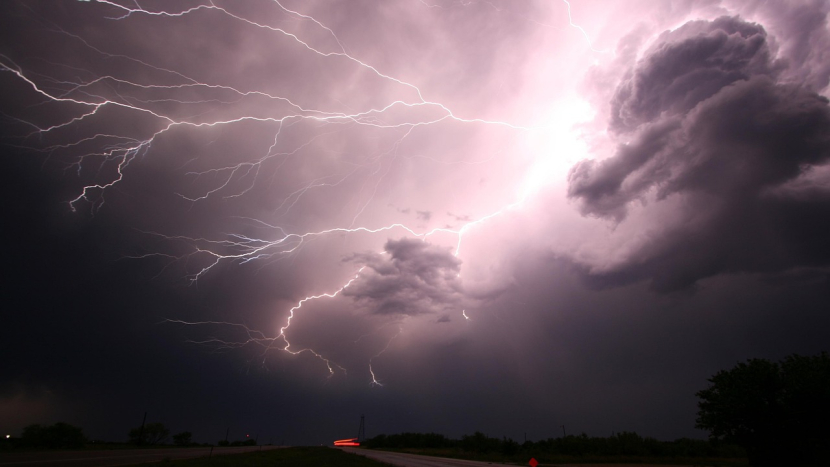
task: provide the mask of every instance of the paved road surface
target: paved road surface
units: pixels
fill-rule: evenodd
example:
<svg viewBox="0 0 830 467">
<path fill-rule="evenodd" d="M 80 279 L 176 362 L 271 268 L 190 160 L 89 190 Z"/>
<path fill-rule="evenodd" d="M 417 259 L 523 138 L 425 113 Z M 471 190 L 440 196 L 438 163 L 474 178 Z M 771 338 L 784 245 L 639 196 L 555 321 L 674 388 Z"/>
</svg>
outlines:
<svg viewBox="0 0 830 467">
<path fill-rule="evenodd" d="M 365 456 L 369 458 L 397 466 L 402 467 L 501 467 L 507 466 L 516 467 L 515 465 L 505 464 L 499 464 L 477 461 L 435 457 L 410 454 L 350 448 L 340 448 L 345 451 Z M 557 467 L 616 467 L 612 464 L 579 465 L 573 464 L 539 464 L 540 467 L 546 466 Z M 618 467 L 685 467 L 674 465 L 647 465 L 619 464 Z"/>
<path fill-rule="evenodd" d="M 102 467 L 133 465 L 146 462 L 155 462 L 167 459 L 180 459 L 206 457 L 212 452 L 210 447 L 200 447 L 196 448 L 179 448 L 89 451 L 28 452 L 24 453 L 0 453 L 0 466 L 5 467 Z M 246 446 L 242 447 L 214 447 L 212 456 L 235 454 L 264 450 L 276 449 L 278 446 Z"/>
<path fill-rule="evenodd" d="M 497 464 L 485 462 L 456 459 L 435 457 L 411 454 L 351 448 L 340 448 L 345 451 L 361 455 L 369 458 L 390 464 L 401 467 L 499 467 L 508 466 L 508 464 Z"/>
</svg>

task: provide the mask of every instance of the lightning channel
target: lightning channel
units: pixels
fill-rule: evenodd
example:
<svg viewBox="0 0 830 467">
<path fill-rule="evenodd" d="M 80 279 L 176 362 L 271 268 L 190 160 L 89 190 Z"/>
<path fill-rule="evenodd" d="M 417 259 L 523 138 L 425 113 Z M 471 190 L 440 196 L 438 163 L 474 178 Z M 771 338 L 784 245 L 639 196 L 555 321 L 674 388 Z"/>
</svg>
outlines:
<svg viewBox="0 0 830 467">
<path fill-rule="evenodd" d="M 309 179 L 283 197 L 274 210 L 284 216 L 314 191 L 342 185 L 365 170 L 369 171 L 360 191 L 369 193 L 356 205 L 349 224 L 313 230 L 292 229 L 256 218 L 240 218 L 267 229 L 267 236 L 230 232 L 218 238 L 171 234 L 146 230 L 142 234 L 184 246 L 184 253 L 150 252 L 128 256 L 134 259 L 163 258 L 172 263 L 199 264 L 185 276 L 192 286 L 222 263 L 242 264 L 289 257 L 315 238 L 336 235 L 399 233 L 426 241 L 437 233 L 455 236 L 454 256 L 459 256 L 465 235 L 495 218 L 522 207 L 528 194 L 454 227 L 415 228 L 401 222 L 366 226 L 360 221 L 401 153 L 400 148 L 416 130 L 452 122 L 468 125 L 486 125 L 519 132 L 532 132 L 549 130 L 550 125 L 532 125 L 460 115 L 444 103 L 429 99 L 428 93 L 410 81 L 395 76 L 350 52 L 335 30 L 313 16 L 287 7 L 277 0 L 272 3 L 286 14 L 313 25 L 337 44 L 331 51 L 316 46 L 299 34 L 237 13 L 212 1 L 175 11 L 146 9 L 136 2 L 129 7 L 111 0 L 95 0 L 118 14 L 107 18 L 120 23 L 135 17 L 178 19 L 213 14 L 287 40 L 304 51 L 325 60 L 343 60 L 397 87 L 397 98 L 347 111 L 307 106 L 295 99 L 273 93 L 217 82 L 207 82 L 146 59 L 107 51 L 79 35 L 41 18 L 48 28 L 105 60 L 124 60 L 176 81 L 173 85 L 145 82 L 139 77 L 129 79 L 111 74 L 89 77 L 81 67 L 73 78 L 54 78 L 22 68 L 9 56 L 0 54 L 0 72 L 9 73 L 46 103 L 67 106 L 61 120 L 44 124 L 13 117 L 28 128 L 21 136 L 22 144 L 54 137 L 58 142 L 31 149 L 48 154 L 74 154 L 66 167 L 81 175 L 90 166 L 97 167 L 97 173 L 113 173 L 93 183 L 84 183 L 67 203 L 73 213 L 86 205 L 93 215 L 104 207 L 108 192 L 124 181 L 135 163 L 148 155 L 159 139 L 180 129 L 209 130 L 253 122 L 274 126 L 272 144 L 247 161 L 185 172 L 189 178 L 216 180 L 194 193 L 177 192 L 181 199 L 194 205 L 216 198 L 228 200 L 245 196 L 261 181 L 266 164 L 275 164 L 275 173 L 319 138 L 326 137 L 342 129 L 354 127 L 394 132 L 395 139 L 367 160 L 345 172 Z M 336 298 L 359 279 L 366 266 L 361 266 L 350 278 L 332 291 L 304 296 L 287 311 L 286 319 L 273 335 L 234 322 L 168 320 L 164 323 L 186 326 L 229 328 L 241 332 L 241 339 L 208 338 L 189 342 L 229 350 L 251 345 L 261 347 L 263 359 L 273 349 L 292 355 L 308 354 L 325 364 L 330 377 L 347 370 L 328 356 L 311 348 L 295 348 L 289 340 L 293 320 L 312 302 Z M 148 120 L 144 126 L 121 133 L 106 130 L 73 139 L 66 135 L 83 128 L 93 127 L 111 111 L 128 112 L 134 122 Z M 286 150 L 277 150 L 287 128 L 301 123 L 339 127 L 331 132 L 322 132 Z M 187 107 L 208 104 L 231 108 L 231 117 L 215 118 L 208 112 L 182 116 L 164 106 L 168 102 Z M 275 109 L 262 115 L 248 114 L 232 106 L 248 99 L 262 99 Z M 371 386 L 382 386 L 371 365 L 403 331 L 402 325 L 381 350 L 368 359 Z M 579 29 L 595 53 L 587 32 L 572 21 L 570 2 L 562 0 L 567 5 L 569 26 Z M 213 93 L 207 98 L 178 98 L 189 93 Z M 411 118 L 396 122 L 395 112 L 407 112 Z M 150 93 L 153 98 L 139 97 L 135 94 Z M 427 7 L 443 8 L 418 0 Z M 461 316 L 470 320 L 464 308 Z"/>
</svg>

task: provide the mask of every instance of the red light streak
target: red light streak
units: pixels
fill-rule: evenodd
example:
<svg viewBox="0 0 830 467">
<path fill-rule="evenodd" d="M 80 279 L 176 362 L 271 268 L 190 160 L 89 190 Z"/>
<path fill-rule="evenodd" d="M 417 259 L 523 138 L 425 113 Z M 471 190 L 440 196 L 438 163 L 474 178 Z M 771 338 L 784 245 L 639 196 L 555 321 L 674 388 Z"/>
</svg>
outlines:
<svg viewBox="0 0 830 467">
<path fill-rule="evenodd" d="M 359 439 L 357 438 L 352 438 L 348 439 L 338 440 L 334 442 L 334 446 L 358 446 L 361 444 L 355 440 Z"/>
</svg>

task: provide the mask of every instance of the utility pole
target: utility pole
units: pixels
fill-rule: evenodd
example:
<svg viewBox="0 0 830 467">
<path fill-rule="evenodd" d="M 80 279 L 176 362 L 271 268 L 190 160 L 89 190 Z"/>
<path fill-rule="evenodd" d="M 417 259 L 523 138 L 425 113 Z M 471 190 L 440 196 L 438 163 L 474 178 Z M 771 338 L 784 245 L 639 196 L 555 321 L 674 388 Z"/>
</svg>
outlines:
<svg viewBox="0 0 830 467">
<path fill-rule="evenodd" d="M 563 430 L 563 437 L 566 437 L 567 436 L 565 430 L 565 426 L 563 425 L 561 426 Z"/>
<path fill-rule="evenodd" d="M 358 437 L 358 442 L 366 441 L 365 440 L 365 419 L 364 415 L 361 415 L 359 430 Z"/>
<path fill-rule="evenodd" d="M 140 429 L 137 443 L 140 447 L 143 441 L 143 433 L 146 420 L 147 412 L 145 411 L 144 415 Z"/>
<path fill-rule="evenodd" d="M 228 442 L 229 428 L 229 426 L 226 431 L 226 435 L 225 440 L 226 444 Z"/>
</svg>

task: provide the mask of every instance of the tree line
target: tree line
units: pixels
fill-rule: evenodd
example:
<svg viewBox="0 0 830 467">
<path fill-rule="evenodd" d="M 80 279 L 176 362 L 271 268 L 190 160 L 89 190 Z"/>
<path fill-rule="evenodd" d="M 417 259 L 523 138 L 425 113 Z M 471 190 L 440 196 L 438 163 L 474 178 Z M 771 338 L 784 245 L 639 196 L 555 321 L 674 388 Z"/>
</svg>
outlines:
<svg viewBox="0 0 830 467">
<path fill-rule="evenodd" d="M 791 355 L 778 362 L 761 359 L 750 359 L 729 370 L 721 370 L 708 379 L 709 387 L 695 393 L 699 399 L 696 427 L 710 432 L 709 440 L 680 439 L 673 441 L 662 441 L 623 431 L 608 438 L 590 437 L 586 434 L 519 443 L 507 438 L 491 438 L 479 432 L 455 440 L 436 433 L 405 433 L 393 435 L 380 435 L 365 441 L 364 445 L 371 448 L 401 449 L 408 448 L 451 448 L 473 453 L 499 453 L 506 456 L 531 453 L 571 455 L 670 457 L 747 457 L 751 466 L 830 466 L 830 354 L 823 352 L 814 356 Z M 20 438 L 0 439 L 0 448 L 72 449 L 82 447 L 88 442 L 81 429 L 63 422 L 48 426 L 28 425 Z M 170 432 L 162 423 L 149 423 L 128 432 L 130 443 L 137 445 L 157 445 L 167 443 Z M 192 433 L 185 431 L 172 436 L 174 444 L 181 446 L 192 445 Z M 255 439 L 240 441 L 218 441 L 219 445 L 256 445 Z"/>
<path fill-rule="evenodd" d="M 745 457 L 745 451 L 736 445 L 684 438 L 673 441 L 661 441 L 648 437 L 644 437 L 632 432 L 621 432 L 608 437 L 591 437 L 586 434 L 572 435 L 535 441 L 517 442 L 510 438 L 497 438 L 491 437 L 479 432 L 456 439 L 452 439 L 438 433 L 405 433 L 390 435 L 379 435 L 362 443 L 365 447 L 383 449 L 455 449 L 475 454 L 499 454 L 509 458 L 520 454 L 526 457 L 554 456 L 558 455 L 573 456 L 619 456 L 642 457 L 675 457 L 698 458 L 707 457 L 736 458 Z"/>
<path fill-rule="evenodd" d="M 0 440 L 0 450 L 27 449 L 45 449 L 64 450 L 79 449 L 94 445 L 99 446 L 124 444 L 122 443 L 103 442 L 90 440 L 83 432 L 82 428 L 61 422 L 50 425 L 33 424 L 25 427 L 20 437 L 8 437 Z M 127 444 L 137 446 L 166 446 L 171 439 L 170 432 L 162 422 L 152 422 L 129 430 Z M 172 445 L 183 447 L 201 445 L 192 441 L 192 433 L 188 431 L 182 431 L 172 436 Z M 251 437 L 247 439 L 231 441 L 221 440 L 215 443 L 219 446 L 257 446 L 257 441 Z M 211 444 L 200 444 L 205 447 Z"/>
<path fill-rule="evenodd" d="M 469 453 L 484 454 L 497 453 L 509 457 L 519 454 L 536 455 L 667 457 L 745 457 L 752 467 L 795 466 L 830 467 L 830 354 L 823 352 L 813 356 L 789 355 L 779 362 L 762 359 L 752 359 L 739 363 L 732 369 L 720 371 L 708 379 L 709 387 L 695 393 L 699 399 L 696 427 L 709 432 L 709 440 L 680 439 L 673 441 L 660 441 L 628 432 L 619 433 L 610 437 L 567 436 L 520 444 L 508 438 L 491 438 L 480 432 L 454 440 L 435 433 L 407 433 L 377 436 L 364 442 L 365 447 L 387 449 L 458 449 Z"/>
</svg>

